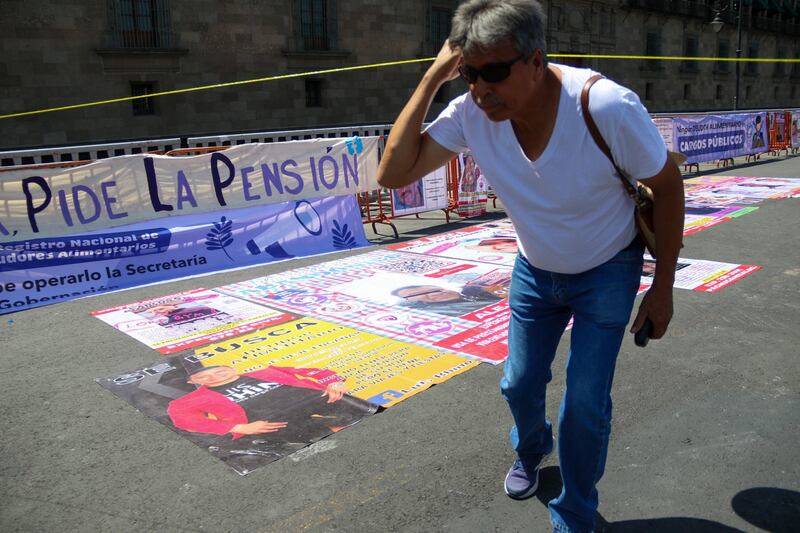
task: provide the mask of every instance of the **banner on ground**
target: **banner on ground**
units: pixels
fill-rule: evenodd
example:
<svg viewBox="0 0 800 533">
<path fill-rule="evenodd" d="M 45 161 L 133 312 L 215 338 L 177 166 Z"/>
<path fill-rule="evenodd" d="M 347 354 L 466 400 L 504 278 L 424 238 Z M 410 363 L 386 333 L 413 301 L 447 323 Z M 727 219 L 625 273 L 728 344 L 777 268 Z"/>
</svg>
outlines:
<svg viewBox="0 0 800 533">
<path fill-rule="evenodd" d="M 222 460 L 242 475 L 294 452 L 375 412 L 379 406 L 389 407 L 472 368 L 479 362 L 438 351 L 397 341 L 308 317 L 291 317 L 281 323 L 219 342 L 158 362 L 147 367 L 96 381 L 144 413 L 184 436 Z M 289 315 L 267 310 L 285 319 Z"/>
<path fill-rule="evenodd" d="M 449 232 L 395 244 L 387 246 L 388 248 L 400 251 L 475 261 L 507 266 L 513 266 L 518 251 L 516 233 L 510 224 L 487 223 Z"/>
<path fill-rule="evenodd" d="M 507 298 L 511 276 L 511 268 L 468 261 L 382 250 L 216 288 L 221 292 L 299 314 L 319 318 L 403 341 L 445 350 L 497 364 L 507 357 L 507 325 L 509 317 Z"/>
<path fill-rule="evenodd" d="M 440 209 L 446 209 L 448 205 L 447 184 L 447 167 L 443 166 L 419 180 L 402 188 L 391 190 L 394 215 L 401 216 Z"/>
<path fill-rule="evenodd" d="M 687 156 L 687 163 L 698 163 L 768 151 L 767 117 L 765 112 L 757 113 L 693 116 L 673 117 L 673 149 Z"/>
<path fill-rule="evenodd" d="M 11 312 L 160 281 L 237 268 L 302 256 L 338 251 L 368 245 L 354 196 L 343 196 L 226 210 L 223 214 L 218 212 L 153 220 L 96 232 L 0 243 L 0 314 Z"/>
<path fill-rule="evenodd" d="M 223 151 L 190 157 L 176 157 L 142 154 L 103 159 L 80 167 L 8 171 L 0 174 L 0 243 L 52 236 L 86 232 L 178 215 L 199 215 L 217 211 L 321 197 L 349 195 L 377 189 L 378 137 L 352 137 L 345 139 L 318 139 L 277 143 L 257 143 L 235 146 Z"/>
<path fill-rule="evenodd" d="M 342 377 L 348 394 L 384 407 L 391 406 L 450 378 L 477 366 L 479 362 L 451 354 L 361 331 L 345 326 L 309 317 L 299 317 L 283 324 L 222 341 L 195 350 L 195 356 L 206 366 L 220 365 L 233 367 L 239 374 L 251 372 L 274 366 L 300 368 L 310 367 L 334 371 Z"/>
<path fill-rule="evenodd" d="M 378 406 L 345 393 L 344 379 L 334 371 L 305 367 L 268 367 L 239 375 L 233 367 L 205 365 L 193 354 L 159 360 L 152 365 L 96 381 L 102 386 L 131 404 L 145 415 L 158 421 L 206 450 L 242 475 L 297 451 L 376 412 Z"/>
<path fill-rule="evenodd" d="M 759 208 L 751 206 L 747 207 L 730 205 L 731 206 L 715 206 L 687 204 L 685 207 L 685 215 L 683 236 L 686 236 L 709 228 L 757 210 Z"/>
<path fill-rule="evenodd" d="M 781 199 L 800 195 L 800 179 L 794 178 L 748 177 L 718 176 L 702 176 L 684 181 L 686 206 L 726 206 L 759 203 L 768 199 Z"/>
<path fill-rule="evenodd" d="M 761 266 L 735 264 L 702 260 L 679 258 L 677 263 L 674 287 L 702 292 L 715 292 L 736 282 L 762 268 Z M 645 253 L 642 281 L 642 285 L 649 287 L 652 283 L 655 270 L 655 260 Z"/>
<path fill-rule="evenodd" d="M 184 292 L 136 302 L 90 313 L 110 325 L 163 354 L 169 354 L 218 341 L 291 320 L 294 316 L 217 292 L 200 288 Z"/>
</svg>

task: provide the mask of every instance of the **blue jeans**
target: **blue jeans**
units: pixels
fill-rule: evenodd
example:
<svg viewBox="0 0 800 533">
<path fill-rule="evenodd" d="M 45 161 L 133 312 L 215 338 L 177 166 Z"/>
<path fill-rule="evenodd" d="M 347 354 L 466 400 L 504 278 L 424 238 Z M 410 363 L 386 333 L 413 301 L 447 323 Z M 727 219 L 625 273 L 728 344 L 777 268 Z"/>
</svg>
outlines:
<svg viewBox="0 0 800 533">
<path fill-rule="evenodd" d="M 630 317 L 642 270 L 643 245 L 635 241 L 606 263 L 579 274 L 559 274 L 535 268 L 522 256 L 518 256 L 514 267 L 510 293 L 509 356 L 505 363 L 501 391 L 509 405 L 515 424 L 510 433 L 511 443 L 523 463 L 537 461 L 540 455 L 549 453 L 553 447 L 552 426 L 545 414 L 546 386 L 552 380 L 551 367 L 559 341 L 571 316 L 574 320 L 571 336 L 571 347 L 566 363 L 566 387 L 559 411 L 558 448 L 563 487 L 560 496 L 548 504 L 555 531 L 579 532 L 591 531 L 598 503 L 596 485 L 604 471 L 610 432 L 612 404 L 610 395 L 617 355 Z"/>
</svg>

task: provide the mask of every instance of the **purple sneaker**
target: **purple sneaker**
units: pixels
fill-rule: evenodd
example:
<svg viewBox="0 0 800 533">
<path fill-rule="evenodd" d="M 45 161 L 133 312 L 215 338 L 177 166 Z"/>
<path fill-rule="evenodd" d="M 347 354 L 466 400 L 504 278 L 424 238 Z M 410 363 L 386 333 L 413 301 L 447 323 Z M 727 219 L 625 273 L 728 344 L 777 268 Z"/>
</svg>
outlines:
<svg viewBox="0 0 800 533">
<path fill-rule="evenodd" d="M 505 478 L 504 487 L 505 493 L 510 497 L 517 500 L 522 500 L 530 497 L 534 495 L 538 487 L 539 469 L 543 459 L 547 456 L 541 455 L 538 460 L 530 461 L 527 471 L 520 458 L 517 458 L 509 470 Z"/>
</svg>

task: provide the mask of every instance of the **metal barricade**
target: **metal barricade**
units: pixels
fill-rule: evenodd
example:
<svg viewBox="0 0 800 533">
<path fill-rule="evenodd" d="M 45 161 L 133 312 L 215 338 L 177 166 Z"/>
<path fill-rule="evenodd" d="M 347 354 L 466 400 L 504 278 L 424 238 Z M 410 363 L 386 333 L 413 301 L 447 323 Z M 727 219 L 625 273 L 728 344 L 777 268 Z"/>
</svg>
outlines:
<svg viewBox="0 0 800 533">
<path fill-rule="evenodd" d="M 42 148 L 7 151 L 0 151 L 0 167 L 9 167 L 27 165 L 65 163 L 83 161 L 92 161 L 105 158 L 143 153 L 162 153 L 181 147 L 181 138 L 169 138 L 122 142 Z"/>
</svg>

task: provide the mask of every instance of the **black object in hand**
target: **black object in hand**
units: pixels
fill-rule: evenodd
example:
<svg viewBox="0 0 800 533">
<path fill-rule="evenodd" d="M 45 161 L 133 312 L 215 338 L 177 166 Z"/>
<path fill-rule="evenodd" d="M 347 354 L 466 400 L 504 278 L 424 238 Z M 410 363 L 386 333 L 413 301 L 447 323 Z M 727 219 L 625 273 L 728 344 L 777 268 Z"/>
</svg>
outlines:
<svg viewBox="0 0 800 533">
<path fill-rule="evenodd" d="M 634 341 L 636 345 L 642 347 L 646 347 L 650 338 L 651 338 L 653 325 L 649 318 L 645 320 L 645 321 L 641 328 L 636 332 L 634 337 Z"/>
</svg>

